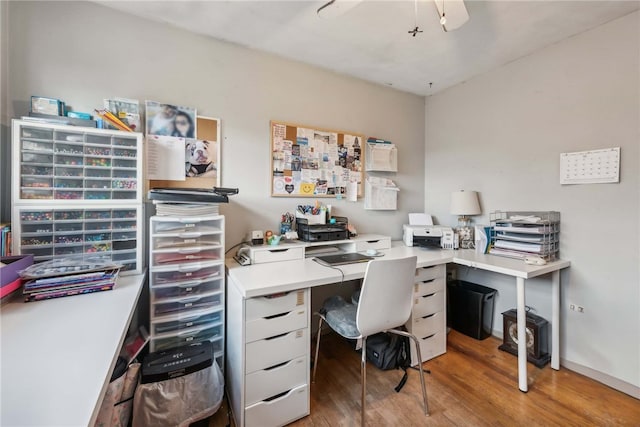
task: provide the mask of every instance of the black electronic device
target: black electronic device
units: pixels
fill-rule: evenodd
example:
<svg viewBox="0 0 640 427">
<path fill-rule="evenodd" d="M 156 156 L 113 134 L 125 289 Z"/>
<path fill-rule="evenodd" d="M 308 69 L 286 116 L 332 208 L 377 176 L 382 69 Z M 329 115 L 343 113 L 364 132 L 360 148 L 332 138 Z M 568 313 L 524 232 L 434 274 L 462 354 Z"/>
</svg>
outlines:
<svg viewBox="0 0 640 427">
<path fill-rule="evenodd" d="M 541 368 L 549 362 L 551 357 L 548 351 L 548 321 L 541 317 L 527 311 L 526 316 L 526 336 L 527 360 L 536 366 Z M 503 344 L 499 346 L 499 349 L 515 355 L 519 354 L 518 353 L 517 311 L 512 309 L 502 313 L 503 317 Z"/>
<path fill-rule="evenodd" d="M 141 369 L 141 383 L 143 384 L 165 380 L 182 376 L 204 369 L 212 365 L 214 353 L 213 350 L 213 343 L 209 341 L 205 341 L 191 345 L 183 346 L 163 351 L 148 354 L 144 359 Z"/>
<path fill-rule="evenodd" d="M 365 255 L 358 253 L 340 253 L 342 254 L 326 255 L 321 255 L 314 258 L 317 262 L 323 265 L 330 266 L 342 265 L 363 262 L 367 262 L 373 258 L 373 257 Z"/>
<path fill-rule="evenodd" d="M 331 218 L 329 224 L 309 224 L 307 219 L 303 218 L 296 218 L 296 226 L 299 240 L 310 242 L 344 240 L 349 239 L 348 222 L 348 218 L 336 216 Z"/>
</svg>

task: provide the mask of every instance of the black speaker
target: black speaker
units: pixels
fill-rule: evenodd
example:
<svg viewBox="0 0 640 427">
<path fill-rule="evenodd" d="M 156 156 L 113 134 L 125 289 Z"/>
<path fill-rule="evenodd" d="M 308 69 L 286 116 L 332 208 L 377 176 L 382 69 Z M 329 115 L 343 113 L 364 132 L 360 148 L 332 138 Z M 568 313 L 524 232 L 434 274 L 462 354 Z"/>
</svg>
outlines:
<svg viewBox="0 0 640 427">
<path fill-rule="evenodd" d="M 527 360 L 540 368 L 546 365 L 550 360 L 550 354 L 548 353 L 549 343 L 548 321 L 541 317 L 527 311 L 526 316 L 526 336 Z M 517 312 L 514 308 L 502 313 L 503 317 L 503 344 L 499 346 L 499 349 L 510 353 L 516 355 L 518 354 Z"/>
</svg>

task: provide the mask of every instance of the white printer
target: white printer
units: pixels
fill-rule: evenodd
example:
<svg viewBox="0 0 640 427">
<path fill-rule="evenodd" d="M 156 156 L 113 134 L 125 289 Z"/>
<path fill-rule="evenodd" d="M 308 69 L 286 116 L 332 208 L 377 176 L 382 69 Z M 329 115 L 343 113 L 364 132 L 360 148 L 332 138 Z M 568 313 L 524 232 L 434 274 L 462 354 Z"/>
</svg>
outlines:
<svg viewBox="0 0 640 427">
<path fill-rule="evenodd" d="M 413 225 L 403 224 L 403 240 L 406 246 L 437 247 L 447 249 L 458 249 L 458 236 L 451 227 L 436 225 Z"/>
</svg>

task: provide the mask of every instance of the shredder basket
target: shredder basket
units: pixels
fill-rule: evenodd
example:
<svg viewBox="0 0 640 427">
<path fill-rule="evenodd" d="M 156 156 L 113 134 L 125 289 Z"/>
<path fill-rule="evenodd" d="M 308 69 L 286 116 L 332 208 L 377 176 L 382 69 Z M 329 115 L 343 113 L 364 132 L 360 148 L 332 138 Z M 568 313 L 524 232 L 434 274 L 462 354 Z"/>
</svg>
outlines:
<svg viewBox="0 0 640 427">
<path fill-rule="evenodd" d="M 222 402 L 224 389 L 224 379 L 216 361 L 209 367 L 180 377 L 139 385 L 135 392 L 133 414 L 133 427 L 165 427 L 175 426 L 186 427 L 194 422 L 211 416 L 218 410 Z"/>
</svg>

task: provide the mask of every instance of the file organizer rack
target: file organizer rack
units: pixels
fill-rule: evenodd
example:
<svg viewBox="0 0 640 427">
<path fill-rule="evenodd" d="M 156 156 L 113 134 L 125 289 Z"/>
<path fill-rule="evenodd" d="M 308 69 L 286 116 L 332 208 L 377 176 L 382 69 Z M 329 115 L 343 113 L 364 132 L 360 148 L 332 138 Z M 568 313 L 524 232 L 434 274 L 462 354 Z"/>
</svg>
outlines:
<svg viewBox="0 0 640 427">
<path fill-rule="evenodd" d="M 539 256 L 548 261 L 553 261 L 559 259 L 560 213 L 555 211 L 495 211 L 490 214 L 491 230 L 491 241 L 490 254 L 514 258 L 523 259 L 528 256 Z"/>
<path fill-rule="evenodd" d="M 150 235 L 149 254 L 150 276 L 149 280 L 150 298 L 150 351 L 159 351 L 204 341 L 212 341 L 214 350 L 214 356 L 220 368 L 224 371 L 225 291 L 224 242 L 225 218 L 221 215 L 183 217 L 169 216 L 151 216 L 150 221 Z"/>
<path fill-rule="evenodd" d="M 17 254 L 33 254 L 35 263 L 61 256 L 82 255 L 100 256 L 123 265 L 122 274 L 142 272 L 144 216 L 142 194 L 143 189 L 142 134 L 71 126 L 36 123 L 19 120 L 12 120 L 12 210 L 13 251 Z"/>
</svg>

